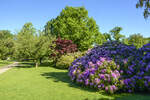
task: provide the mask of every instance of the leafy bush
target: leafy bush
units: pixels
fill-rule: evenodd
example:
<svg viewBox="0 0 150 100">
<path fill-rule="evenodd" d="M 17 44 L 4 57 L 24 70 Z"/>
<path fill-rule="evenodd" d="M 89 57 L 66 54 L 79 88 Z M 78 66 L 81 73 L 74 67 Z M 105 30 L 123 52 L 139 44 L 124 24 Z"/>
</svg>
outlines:
<svg viewBox="0 0 150 100">
<path fill-rule="evenodd" d="M 101 57 L 100 57 L 98 61 L 94 64 L 92 62 L 88 62 L 89 66 L 87 67 L 83 67 L 81 63 L 78 63 L 69 69 L 70 71 L 69 75 L 71 76 L 73 82 L 74 81 L 78 83 L 83 84 L 87 86 L 88 86 L 101 90 L 106 90 L 106 92 L 111 93 L 113 93 L 122 87 L 123 83 L 123 81 L 118 79 L 120 79 L 120 72 L 118 71 L 120 68 L 121 67 L 114 62 L 114 61 Z"/>
<path fill-rule="evenodd" d="M 103 71 L 103 66 L 107 66 L 107 68 L 111 69 L 113 73 L 114 70 L 110 68 L 113 68 L 108 64 L 109 60 L 113 60 L 116 65 L 116 66 L 120 66 L 120 69 L 117 69 L 118 72 L 122 73 L 120 77 L 118 77 L 119 82 L 114 82 L 118 84 L 117 86 L 118 90 L 126 92 L 143 91 L 150 90 L 150 48 L 150 44 L 145 45 L 141 48 L 140 49 L 136 49 L 136 47 L 131 45 L 131 46 L 126 45 L 119 42 L 113 41 L 109 41 L 111 42 L 104 43 L 103 45 L 94 47 L 94 48 L 88 51 L 86 55 L 82 57 L 75 60 L 72 64 L 73 64 L 69 69 L 69 75 L 73 81 L 76 81 L 77 83 L 81 83 L 85 85 L 86 85 L 86 83 L 85 79 L 89 78 L 89 79 L 91 83 L 89 83 L 95 85 L 94 81 L 91 81 L 93 78 L 88 76 L 90 76 L 93 75 L 95 79 L 98 76 L 95 76 L 95 72 L 99 74 L 104 74 L 101 72 L 101 68 Z M 107 63 L 103 63 L 103 65 L 101 66 L 97 66 L 97 62 L 99 62 L 100 58 L 99 60 L 100 57 L 103 58 L 107 59 Z M 106 91 L 110 93 L 116 92 L 114 91 L 108 91 L 107 88 L 110 85 L 110 86 L 115 85 L 110 82 L 106 86 L 103 82 L 104 86 L 102 89 L 106 88 Z M 93 64 L 94 68 L 94 72 L 93 73 L 83 74 L 88 72 L 88 70 L 91 70 L 91 66 L 89 63 Z M 99 89 L 96 85 L 95 88 Z M 82 80 L 80 80 L 80 77 L 82 77 Z M 102 80 L 99 81 L 102 82 Z M 109 74 L 111 73 L 106 73 Z"/>
<path fill-rule="evenodd" d="M 71 67 L 71 63 L 77 58 L 82 56 L 84 54 L 81 52 L 77 52 L 73 53 L 69 53 L 65 55 L 63 55 L 57 60 L 56 67 L 62 69 L 68 69 L 69 67 L 70 65 Z"/>
</svg>

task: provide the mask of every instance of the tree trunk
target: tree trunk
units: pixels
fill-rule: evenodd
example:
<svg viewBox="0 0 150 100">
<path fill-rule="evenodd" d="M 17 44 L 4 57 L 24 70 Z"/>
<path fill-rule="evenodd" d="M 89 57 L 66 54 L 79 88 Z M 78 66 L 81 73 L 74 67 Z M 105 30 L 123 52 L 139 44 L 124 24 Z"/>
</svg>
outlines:
<svg viewBox="0 0 150 100">
<path fill-rule="evenodd" d="M 36 68 L 38 68 L 38 62 L 36 62 Z"/>
<path fill-rule="evenodd" d="M 42 58 L 39 59 L 41 65 L 42 62 Z"/>
<path fill-rule="evenodd" d="M 58 58 L 56 57 L 54 61 L 54 67 L 56 67 L 56 65 Z"/>
</svg>

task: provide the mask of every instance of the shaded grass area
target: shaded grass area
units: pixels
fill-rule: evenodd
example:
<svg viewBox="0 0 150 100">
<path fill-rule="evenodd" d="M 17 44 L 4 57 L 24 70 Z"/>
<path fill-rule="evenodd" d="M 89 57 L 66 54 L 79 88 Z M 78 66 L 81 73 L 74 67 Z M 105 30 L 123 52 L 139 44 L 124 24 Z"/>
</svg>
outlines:
<svg viewBox="0 0 150 100">
<path fill-rule="evenodd" d="M 1 60 L 0 61 L 0 67 L 4 67 L 5 66 L 13 63 L 13 61 Z"/>
<path fill-rule="evenodd" d="M 15 67 L 22 68 L 35 68 L 36 64 L 35 66 L 35 62 L 29 62 L 23 61 L 25 62 L 19 62 L 21 63 L 17 66 Z M 53 62 L 43 62 L 43 63 L 38 66 L 40 67 L 51 67 L 52 63 Z"/>
<path fill-rule="evenodd" d="M 143 94 L 137 93 L 135 94 L 130 94 L 116 98 L 115 100 L 150 100 L 150 94 L 148 93 Z"/>
<path fill-rule="evenodd" d="M 6 72 L 0 75 L 0 100 L 148 100 L 150 99 L 150 95 L 144 94 L 124 94 L 112 95 L 108 95 L 104 93 L 99 93 L 92 89 L 90 89 L 86 87 L 81 87 L 81 86 L 71 82 L 71 81 L 68 75 L 67 70 L 61 70 L 50 67 L 43 64 L 43 65 L 36 69 L 34 67 L 34 63 L 31 63 L 23 62 L 21 65 Z"/>
</svg>

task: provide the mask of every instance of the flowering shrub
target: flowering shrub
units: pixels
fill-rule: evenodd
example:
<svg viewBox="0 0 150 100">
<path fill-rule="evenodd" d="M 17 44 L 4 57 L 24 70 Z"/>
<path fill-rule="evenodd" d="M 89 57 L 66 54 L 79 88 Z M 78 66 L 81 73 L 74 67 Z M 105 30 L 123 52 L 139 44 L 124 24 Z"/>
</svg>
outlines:
<svg viewBox="0 0 150 100">
<path fill-rule="evenodd" d="M 85 85 L 94 87 L 101 90 L 101 89 L 105 90 L 110 93 L 113 93 L 118 90 L 128 92 L 141 91 L 150 90 L 150 44 L 145 45 L 141 48 L 137 50 L 135 46 L 130 46 L 114 41 L 109 41 L 111 42 L 107 42 L 100 46 L 97 46 L 90 50 L 88 50 L 87 54 L 84 56 L 75 60 L 72 64 L 69 69 L 69 74 L 72 80 L 78 82 L 76 83 L 81 83 Z M 118 75 L 117 79 L 114 83 L 112 82 L 113 78 L 110 82 L 106 77 L 105 74 L 108 74 L 110 77 L 114 71 L 118 71 Z M 105 79 L 101 79 L 99 75 L 101 75 L 106 78 Z M 112 90 L 112 85 L 114 87 L 115 85 L 116 89 Z M 115 68 L 114 70 L 112 66 L 116 66 Z M 121 66 L 118 69 L 117 66 Z M 103 70 L 105 70 L 105 73 L 103 73 Z M 114 64 L 111 62 L 114 61 Z M 101 60 L 106 59 L 103 61 Z M 97 64 L 101 63 L 100 64 L 100 65 Z M 104 59 L 99 59 L 102 58 Z M 106 68 L 103 67 L 105 66 Z"/>
<path fill-rule="evenodd" d="M 120 72 L 118 71 L 120 68 L 121 67 L 114 62 L 114 61 L 101 57 L 100 57 L 94 65 L 92 62 L 88 62 L 88 64 L 89 66 L 83 69 L 83 67 L 81 63 L 79 61 L 75 66 L 74 64 L 71 68 L 70 66 L 70 75 L 73 81 L 77 82 L 78 83 L 83 84 L 87 86 L 93 87 L 100 90 L 105 90 L 109 93 L 113 93 L 119 89 L 123 85 L 123 81 L 118 79 L 120 79 Z"/>
<path fill-rule="evenodd" d="M 126 78 L 124 81 L 125 85 L 123 86 L 125 87 L 124 90 L 130 92 L 139 91 L 143 92 L 141 91 L 150 91 L 150 44 L 148 44 L 144 45 L 142 48 L 141 47 L 138 51 L 140 55 L 137 56 L 139 57 L 135 56 L 139 59 L 134 58 L 136 59 L 132 60 L 131 60 L 126 63 L 127 67 L 126 65 L 127 69 L 124 71 L 128 72 L 125 74 L 129 74 L 127 75 L 123 75 L 125 79 Z"/>
</svg>

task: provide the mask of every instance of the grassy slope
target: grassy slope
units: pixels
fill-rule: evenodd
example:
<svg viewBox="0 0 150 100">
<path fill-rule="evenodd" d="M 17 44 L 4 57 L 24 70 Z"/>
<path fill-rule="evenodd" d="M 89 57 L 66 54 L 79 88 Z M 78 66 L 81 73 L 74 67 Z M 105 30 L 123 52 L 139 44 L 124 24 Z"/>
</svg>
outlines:
<svg viewBox="0 0 150 100">
<path fill-rule="evenodd" d="M 13 63 L 12 61 L 0 60 L 0 67 L 2 67 L 10 64 Z"/>
<path fill-rule="evenodd" d="M 117 96 L 108 96 L 97 93 L 94 92 L 97 92 L 91 89 L 83 88 L 79 88 L 81 87 L 77 85 L 72 83 L 67 75 L 67 71 L 63 70 L 59 70 L 54 68 L 48 67 L 39 67 L 38 69 L 32 68 L 21 68 L 17 67 L 19 68 L 14 68 L 0 75 L 0 100 L 106 100 L 113 99 Z M 118 98 L 117 100 L 149 100 L 150 96 L 140 95 L 127 95 L 129 96 L 125 96 L 121 99 Z"/>
</svg>

